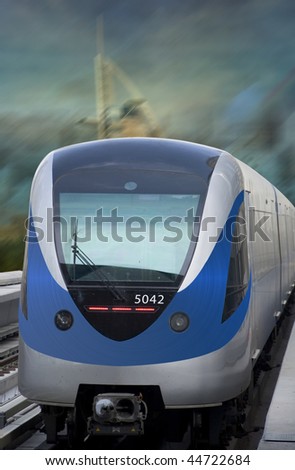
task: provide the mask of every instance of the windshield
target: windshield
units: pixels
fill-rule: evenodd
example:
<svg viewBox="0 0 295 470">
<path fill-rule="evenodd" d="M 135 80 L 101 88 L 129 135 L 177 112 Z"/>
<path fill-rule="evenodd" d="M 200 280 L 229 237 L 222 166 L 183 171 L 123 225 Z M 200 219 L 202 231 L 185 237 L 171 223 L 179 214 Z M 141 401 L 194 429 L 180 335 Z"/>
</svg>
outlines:
<svg viewBox="0 0 295 470">
<path fill-rule="evenodd" d="M 91 281 L 98 280 L 99 275 L 93 267 L 99 270 L 103 268 L 114 281 L 174 281 L 181 272 L 193 234 L 193 223 L 200 197 L 198 194 L 114 194 L 80 193 L 61 193 L 59 202 L 60 210 L 59 236 L 61 243 L 63 261 L 71 281 Z M 77 254 L 76 250 L 82 252 L 90 261 L 84 263 Z M 90 270 L 89 262 L 92 266 Z"/>
<path fill-rule="evenodd" d="M 199 225 L 199 219 L 203 205 L 207 187 L 206 181 L 193 174 L 185 173 L 153 171 L 96 169 L 92 171 L 87 170 L 75 171 L 62 176 L 55 184 L 54 193 L 55 237 L 58 257 L 67 283 L 86 283 L 111 284 L 158 283 L 177 286 L 186 270 L 196 242 Z"/>
</svg>

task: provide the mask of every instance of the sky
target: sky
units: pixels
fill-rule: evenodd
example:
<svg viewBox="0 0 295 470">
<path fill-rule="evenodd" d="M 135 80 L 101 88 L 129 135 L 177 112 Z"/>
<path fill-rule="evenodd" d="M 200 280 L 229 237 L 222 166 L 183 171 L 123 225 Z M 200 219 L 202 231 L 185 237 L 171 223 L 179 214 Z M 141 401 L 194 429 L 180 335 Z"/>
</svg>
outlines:
<svg viewBox="0 0 295 470">
<path fill-rule="evenodd" d="M 294 149 L 292 131 L 295 96 L 293 81 L 295 62 L 295 2 L 291 0 L 152 0 L 146 2 L 137 0 L 0 0 L 0 201 L 2 208 L 2 225 L 13 214 L 26 212 L 30 183 L 34 170 L 45 154 L 62 142 L 61 135 L 67 135 L 68 141 L 86 138 L 92 134 L 89 130 L 75 127 L 75 123 L 81 118 L 96 114 L 93 59 L 98 52 L 97 35 L 97 20 L 103 14 L 105 56 L 110 58 L 125 72 L 148 101 L 165 135 L 238 150 L 237 157 L 248 162 L 294 199 L 292 184 L 295 169 L 287 172 L 281 158 L 289 158 Z M 255 129 L 266 126 L 265 121 L 281 133 L 271 148 L 255 136 Z M 122 90 L 118 89 L 117 102 L 122 103 L 123 97 Z M 255 150 L 249 143 L 254 135 Z"/>
<path fill-rule="evenodd" d="M 105 54 L 110 57 L 130 76 L 161 117 L 168 113 L 173 120 L 187 112 L 193 116 L 194 107 L 208 105 L 209 98 L 223 102 L 229 100 L 244 87 L 262 78 L 271 85 L 283 78 L 294 64 L 294 43 L 293 36 L 295 16 L 295 3 L 289 0 L 181 0 L 152 0 L 145 2 L 138 0 L 22 0 L 0 0 L 0 67 L 1 85 L 0 92 L 1 112 L 14 112 L 20 114 L 52 112 L 57 114 L 95 112 L 93 59 L 97 52 L 96 26 L 98 17 L 103 14 Z M 223 98 L 218 97 L 222 90 Z"/>
</svg>

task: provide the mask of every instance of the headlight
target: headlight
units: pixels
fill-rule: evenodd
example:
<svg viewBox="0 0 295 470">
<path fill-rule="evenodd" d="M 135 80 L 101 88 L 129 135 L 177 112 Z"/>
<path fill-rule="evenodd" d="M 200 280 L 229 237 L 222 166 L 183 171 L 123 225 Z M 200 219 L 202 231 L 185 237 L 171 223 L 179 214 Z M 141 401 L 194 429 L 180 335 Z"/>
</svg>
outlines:
<svg viewBox="0 0 295 470">
<path fill-rule="evenodd" d="M 55 324 L 58 329 L 63 330 L 68 330 L 72 325 L 74 320 L 72 314 L 68 311 L 64 310 L 60 310 L 55 316 Z"/>
<path fill-rule="evenodd" d="M 186 330 L 189 326 L 189 318 L 186 314 L 181 312 L 176 312 L 178 313 L 173 314 L 170 319 L 170 326 L 174 332 L 182 332 Z"/>
</svg>

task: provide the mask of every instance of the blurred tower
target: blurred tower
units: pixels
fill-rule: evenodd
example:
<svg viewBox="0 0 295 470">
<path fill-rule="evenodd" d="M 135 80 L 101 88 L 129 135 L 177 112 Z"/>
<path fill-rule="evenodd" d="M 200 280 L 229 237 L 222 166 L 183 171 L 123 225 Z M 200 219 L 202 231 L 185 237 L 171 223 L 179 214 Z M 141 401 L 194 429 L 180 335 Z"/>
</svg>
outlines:
<svg viewBox="0 0 295 470">
<path fill-rule="evenodd" d="M 160 135 L 159 127 L 152 111 L 147 101 L 125 72 L 116 64 L 110 59 L 105 57 L 104 50 L 103 16 L 100 16 L 97 23 L 97 41 L 98 53 L 94 59 L 96 102 L 96 116 L 84 118 L 78 122 L 80 123 L 95 124 L 97 129 L 97 138 L 101 139 L 113 137 L 142 136 L 156 136 Z M 117 83 L 122 86 L 130 97 L 120 108 L 115 103 L 115 86 Z"/>
<path fill-rule="evenodd" d="M 98 54 L 94 59 L 95 82 L 96 98 L 96 108 L 97 130 L 97 134 L 98 138 L 104 138 L 109 137 L 110 127 L 110 123 L 109 110 L 112 105 L 113 107 L 113 77 L 110 65 L 104 57 L 104 41 L 103 22 L 103 18 L 101 15 L 98 20 L 97 29 L 97 38 Z"/>
</svg>

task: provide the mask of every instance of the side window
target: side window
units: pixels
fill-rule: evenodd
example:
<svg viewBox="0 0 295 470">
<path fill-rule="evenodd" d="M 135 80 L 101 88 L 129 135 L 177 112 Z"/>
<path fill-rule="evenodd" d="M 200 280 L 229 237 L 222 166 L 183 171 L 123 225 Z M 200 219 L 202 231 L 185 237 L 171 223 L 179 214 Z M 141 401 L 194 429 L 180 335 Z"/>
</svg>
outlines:
<svg viewBox="0 0 295 470">
<path fill-rule="evenodd" d="M 236 310 L 242 301 L 246 293 L 249 279 L 248 249 L 247 244 L 247 237 L 244 202 L 240 208 L 237 218 L 232 224 L 232 241 L 228 274 L 225 300 L 222 318 L 222 322 L 226 321 Z"/>
</svg>

